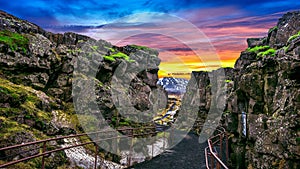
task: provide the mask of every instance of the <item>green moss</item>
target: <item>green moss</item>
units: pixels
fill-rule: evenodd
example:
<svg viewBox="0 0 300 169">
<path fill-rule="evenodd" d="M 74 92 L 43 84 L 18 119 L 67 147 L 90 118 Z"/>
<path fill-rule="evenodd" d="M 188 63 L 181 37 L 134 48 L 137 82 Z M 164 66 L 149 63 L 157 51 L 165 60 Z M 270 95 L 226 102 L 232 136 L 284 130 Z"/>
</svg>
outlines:
<svg viewBox="0 0 300 169">
<path fill-rule="evenodd" d="M 111 48 L 108 49 L 112 52 L 116 52 L 115 49 Z"/>
<path fill-rule="evenodd" d="M 0 110 L 0 115 L 3 116 L 8 117 L 13 115 L 20 114 L 21 110 L 17 108 L 5 108 L 1 107 Z"/>
<path fill-rule="evenodd" d="M 272 48 L 269 49 L 263 52 L 260 52 L 256 55 L 260 57 L 269 56 L 275 56 L 275 54 L 276 50 Z"/>
<path fill-rule="evenodd" d="M 136 61 L 132 59 L 130 59 L 129 58 L 128 62 L 132 63 Z"/>
<path fill-rule="evenodd" d="M 290 37 L 289 36 L 288 42 L 289 42 L 299 37 L 300 35 L 300 30 L 298 33 L 293 35 Z"/>
<path fill-rule="evenodd" d="M 268 46 L 256 46 L 252 48 L 248 48 L 247 50 L 248 52 L 252 52 L 257 54 L 257 57 L 271 56 L 275 56 L 275 54 L 276 50 L 272 48 L 271 48 Z"/>
<path fill-rule="evenodd" d="M 80 118 L 80 124 L 82 124 L 82 126 L 85 126 L 85 132 L 92 132 L 97 131 L 99 126 L 98 127 L 98 122 L 97 118 L 93 115 L 82 115 L 78 114 L 77 116 L 79 120 Z"/>
<path fill-rule="evenodd" d="M 32 117 L 34 120 L 39 121 L 50 121 L 51 119 L 51 114 L 39 109 L 39 108 L 36 106 L 40 104 L 41 100 L 33 91 L 35 89 L 21 85 L 17 85 L 12 83 L 7 80 L 0 78 L 0 91 L 5 93 L 9 95 L 13 100 L 10 101 L 10 104 L 13 104 L 14 108 L 2 108 L 0 109 L 0 113 L 1 115 L 5 115 L 8 117 L 13 117 L 17 115 L 21 112 L 26 112 L 26 114 L 23 113 L 24 116 Z"/>
<path fill-rule="evenodd" d="M 145 50 L 146 51 L 151 50 L 151 49 L 145 46 L 133 45 L 128 45 L 131 47 L 141 50 Z"/>
<path fill-rule="evenodd" d="M 51 49 L 51 51 L 55 56 L 58 61 L 61 61 L 61 56 L 57 53 L 55 49 Z M 70 52 L 71 52 L 71 51 L 70 50 Z"/>
<path fill-rule="evenodd" d="M 277 31 L 278 29 L 278 27 L 276 26 L 272 27 L 274 28 L 269 29 L 268 33 L 270 33 L 274 31 Z"/>
<path fill-rule="evenodd" d="M 168 132 L 161 132 L 157 133 L 156 137 L 157 136 L 156 138 L 169 138 L 170 137 L 170 133 Z"/>
<path fill-rule="evenodd" d="M 130 123 L 128 122 L 120 122 L 119 125 L 122 126 L 130 126 Z"/>
<path fill-rule="evenodd" d="M 11 49 L 11 50 L 15 51 L 16 50 L 20 47 L 25 53 L 28 46 L 29 40 L 24 35 L 12 32 L 5 30 L 4 31 L 0 31 L 0 42 L 3 43 L 8 44 Z"/>
<path fill-rule="evenodd" d="M 289 44 L 288 46 L 284 46 L 283 48 L 285 52 L 288 52 L 288 50 L 290 46 Z"/>
<path fill-rule="evenodd" d="M 225 110 L 223 114 L 226 115 L 231 114 L 231 111 L 227 110 L 226 111 Z"/>
<path fill-rule="evenodd" d="M 99 81 L 98 85 L 100 86 L 98 87 L 103 87 L 104 83 L 103 85 L 103 82 Z"/>
<path fill-rule="evenodd" d="M 266 50 L 270 49 L 270 46 L 256 46 L 252 48 L 248 48 L 247 51 L 250 52 L 257 53 L 262 51 L 266 51 Z"/>
<path fill-rule="evenodd" d="M 104 56 L 104 60 L 112 61 L 112 62 L 116 61 L 113 57 L 109 56 Z"/>
<path fill-rule="evenodd" d="M 95 51 L 100 47 L 97 46 L 91 46 L 91 48 Z"/>
<path fill-rule="evenodd" d="M 30 129 L 30 127 L 26 125 L 17 123 L 17 122 L 10 119 L 11 118 L 5 118 L 7 117 L 0 116 L 0 121 L 2 121 L 0 131 L 0 135 L 1 139 L 5 140 L 6 139 L 12 135 L 13 134 L 17 132 L 25 131 L 29 129 Z"/>
<path fill-rule="evenodd" d="M 124 58 L 125 60 L 129 60 L 129 56 L 121 52 L 118 52 L 118 53 L 111 55 L 111 57 L 116 58 Z"/>
<path fill-rule="evenodd" d="M 69 53 L 74 54 L 82 52 L 82 50 L 80 49 L 67 49 L 66 51 Z"/>
<path fill-rule="evenodd" d="M 130 61 L 130 60 L 129 56 L 121 52 L 119 52 L 108 56 L 104 56 L 104 59 L 107 60 L 112 61 L 116 61 L 115 58 L 122 58 L 126 60 L 126 61 Z"/>
</svg>

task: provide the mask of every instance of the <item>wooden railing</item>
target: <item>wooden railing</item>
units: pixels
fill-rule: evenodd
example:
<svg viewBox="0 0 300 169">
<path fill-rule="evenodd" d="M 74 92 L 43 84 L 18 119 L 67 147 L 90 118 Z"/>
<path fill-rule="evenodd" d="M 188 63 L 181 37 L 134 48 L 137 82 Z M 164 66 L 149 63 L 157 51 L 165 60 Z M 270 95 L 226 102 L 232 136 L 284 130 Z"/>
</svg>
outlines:
<svg viewBox="0 0 300 169">
<path fill-rule="evenodd" d="M 228 149 L 228 136 L 224 128 L 222 127 L 218 127 L 217 131 L 216 129 L 216 134 L 209 138 L 207 142 L 208 142 L 208 147 L 205 148 L 205 154 L 206 168 L 209 169 L 214 169 L 214 168 L 218 169 L 225 168 L 223 169 L 228 169 L 228 163 L 227 163 L 229 158 Z M 225 158 L 224 156 L 225 153 Z M 224 144 L 225 142 L 225 146 Z"/>
<path fill-rule="evenodd" d="M 82 143 L 73 145 L 67 147 L 57 148 L 53 150 L 47 150 L 47 146 L 45 145 L 51 141 L 56 141 L 68 138 L 79 138 L 85 136 L 96 134 L 103 133 L 115 132 L 115 130 L 107 131 L 100 131 L 88 133 L 78 134 L 66 136 L 64 136 L 42 140 L 24 143 L 16 145 L 0 148 L 0 152 L 2 152 L 14 149 L 26 147 L 34 145 L 41 145 L 39 146 L 38 147 L 38 151 L 41 149 L 40 153 L 34 154 L 36 155 L 31 155 L 23 158 L 11 161 L 4 162 L 3 164 L 0 164 L 0 168 L 6 167 L 22 162 L 39 157 L 42 157 L 42 161 L 41 168 L 44 169 L 45 167 L 45 160 L 46 156 L 56 152 L 65 150 L 90 144 L 93 144 L 95 147 L 95 152 L 94 169 L 98 168 L 97 167 L 97 162 L 98 150 L 99 148 L 97 143 L 99 143 L 102 141 L 114 139 L 118 139 L 131 137 L 144 136 L 155 134 L 157 134 L 156 127 L 144 127 L 141 129 L 147 129 L 154 130 L 151 132 L 143 133 L 139 132 L 136 134 L 133 132 L 142 128 L 135 128 L 117 129 L 117 131 L 122 132 L 130 133 L 132 134 L 113 137 L 102 139 L 95 140 Z M 126 165 L 130 165 L 130 161 L 131 159 L 130 155 L 132 154 L 132 148 L 130 148 L 129 159 L 129 163 Z M 27 148 L 30 150 L 28 151 L 33 151 L 37 149 L 33 149 Z M 25 152 L 20 152 L 23 153 Z"/>
</svg>

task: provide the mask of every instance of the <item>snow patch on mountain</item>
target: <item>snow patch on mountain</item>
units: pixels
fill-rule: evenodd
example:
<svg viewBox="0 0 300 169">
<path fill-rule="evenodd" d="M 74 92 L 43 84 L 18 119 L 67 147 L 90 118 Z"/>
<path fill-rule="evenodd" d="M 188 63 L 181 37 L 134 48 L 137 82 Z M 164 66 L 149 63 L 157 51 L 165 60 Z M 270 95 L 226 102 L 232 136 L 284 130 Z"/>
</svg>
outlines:
<svg viewBox="0 0 300 169">
<path fill-rule="evenodd" d="M 157 83 L 157 84 L 162 86 L 168 93 L 169 94 L 184 94 L 186 91 L 186 87 L 188 83 L 188 81 L 187 79 L 179 78 L 167 77 L 163 77 L 165 78 L 160 78 Z"/>
</svg>

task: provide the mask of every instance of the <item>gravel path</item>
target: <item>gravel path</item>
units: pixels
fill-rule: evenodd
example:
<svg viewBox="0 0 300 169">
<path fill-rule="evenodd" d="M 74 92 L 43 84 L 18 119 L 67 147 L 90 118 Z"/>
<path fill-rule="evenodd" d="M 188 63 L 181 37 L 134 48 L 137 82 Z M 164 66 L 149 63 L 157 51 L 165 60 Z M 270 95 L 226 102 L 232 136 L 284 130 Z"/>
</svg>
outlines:
<svg viewBox="0 0 300 169">
<path fill-rule="evenodd" d="M 132 169 L 159 169 L 157 168 L 166 169 L 205 169 L 205 161 L 204 150 L 207 145 L 207 143 L 199 144 L 198 141 L 198 136 L 192 133 L 189 133 L 181 142 L 171 149 L 166 151 L 158 156 L 153 158 L 152 160 L 143 162 L 130 167 Z"/>
</svg>

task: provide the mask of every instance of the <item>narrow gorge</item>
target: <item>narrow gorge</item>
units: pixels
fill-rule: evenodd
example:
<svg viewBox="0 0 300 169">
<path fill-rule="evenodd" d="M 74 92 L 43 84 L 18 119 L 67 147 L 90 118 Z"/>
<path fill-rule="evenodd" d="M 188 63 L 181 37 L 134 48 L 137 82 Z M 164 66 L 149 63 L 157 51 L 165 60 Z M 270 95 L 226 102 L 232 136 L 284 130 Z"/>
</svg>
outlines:
<svg viewBox="0 0 300 169">
<path fill-rule="evenodd" d="M 167 78 L 159 80 L 158 75 L 160 61 L 158 51 L 144 46 L 130 45 L 119 47 L 108 42 L 69 32 L 62 34 L 49 32 L 34 24 L 0 10 L 0 148 L 39 140 L 71 135 L 111 128 L 119 129 L 123 135 L 141 138 L 145 132 L 158 139 L 151 142 L 155 147 L 148 145 L 132 145 L 133 141 L 124 140 L 123 144 L 132 149 L 133 154 L 125 149 L 114 149 L 114 142 L 105 141 L 101 143 L 104 148 L 99 150 L 90 145 L 85 145 L 81 147 L 52 153 L 45 158 L 46 168 L 93 168 L 94 153 L 102 161 L 95 164 L 101 168 L 124 168 L 135 163 L 149 160 L 160 153 L 171 141 L 157 132 L 173 126 L 178 127 L 178 131 L 182 132 L 192 128 L 190 133 L 193 139 L 199 135 L 206 123 L 223 126 L 229 134 L 230 168 L 243 169 L 261 168 L 296 169 L 300 168 L 300 110 L 300 11 L 290 12 L 283 15 L 275 26 L 269 30 L 266 37 L 247 39 L 248 48 L 242 51 L 233 68 L 221 68 L 210 72 L 200 71 L 192 71 L 190 80 Z M 0 151 L 0 164 L 10 161 L 28 157 L 40 153 L 41 147 L 31 145 L 26 149 L 22 148 L 6 151 Z M 60 141 L 51 141 L 45 148 L 52 150 L 95 139 L 88 136 L 84 136 L 79 139 L 64 139 Z M 31 160 L 16 164 L 9 168 L 41 168 L 42 156 Z M 220 116 L 210 114 L 215 110 L 221 111 Z M 134 156 L 135 160 L 130 161 L 129 156 Z M 132 128 L 137 129 L 137 133 L 133 132 Z M 212 119 L 206 120 L 209 114 Z M 167 133 L 169 138 L 172 133 Z M 201 161 L 206 159 L 195 159 Z"/>
<path fill-rule="evenodd" d="M 226 83 L 218 89 L 227 88 L 226 92 L 219 93 L 218 97 L 226 97 L 226 104 L 221 122 L 221 125 L 225 127 L 230 134 L 230 138 L 229 142 L 231 155 L 231 168 L 246 168 L 250 169 L 255 168 L 278 168 L 295 169 L 300 167 L 299 163 L 300 157 L 300 99 L 300 36 L 300 11 L 287 13 L 283 15 L 275 26 L 268 31 L 267 37 L 247 39 L 248 47 L 245 51 L 242 51 L 233 68 L 224 68 L 211 72 L 193 72 L 192 76 L 198 84 L 201 101 L 198 114 L 198 118 L 203 119 L 199 126 L 203 125 L 210 109 L 212 97 L 211 92 L 212 83 L 210 82 L 215 78 L 219 78 Z M 223 71 L 226 76 L 222 77 L 218 76 L 218 71 Z M 243 123 L 242 114 L 246 114 L 246 124 Z M 195 85 L 189 83 L 187 87 Z"/>
</svg>

